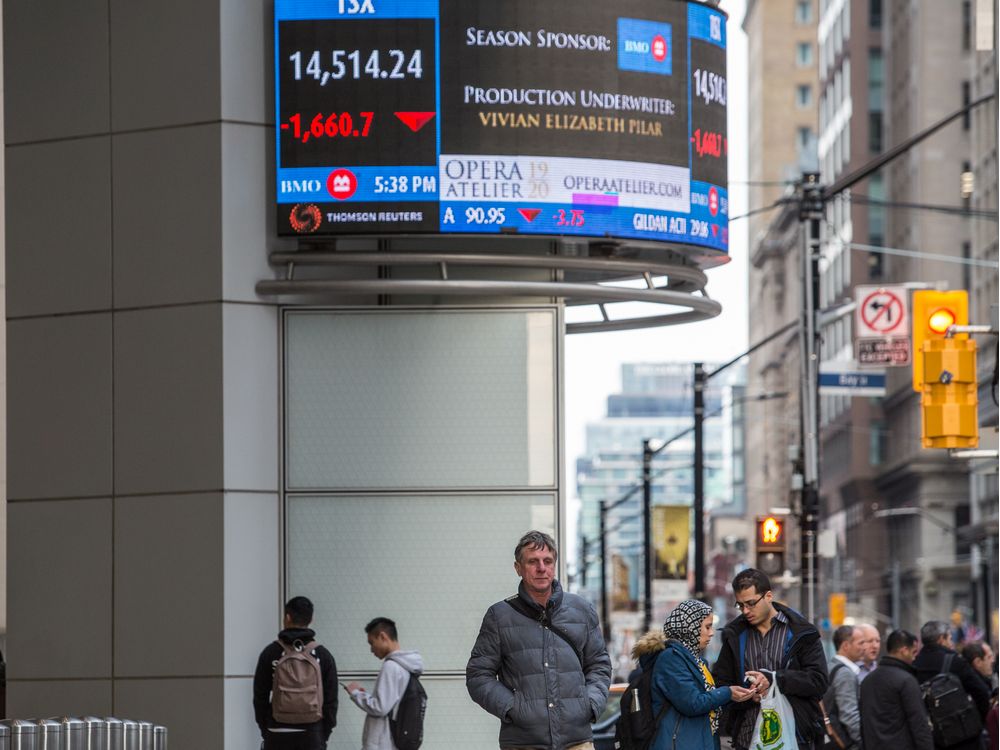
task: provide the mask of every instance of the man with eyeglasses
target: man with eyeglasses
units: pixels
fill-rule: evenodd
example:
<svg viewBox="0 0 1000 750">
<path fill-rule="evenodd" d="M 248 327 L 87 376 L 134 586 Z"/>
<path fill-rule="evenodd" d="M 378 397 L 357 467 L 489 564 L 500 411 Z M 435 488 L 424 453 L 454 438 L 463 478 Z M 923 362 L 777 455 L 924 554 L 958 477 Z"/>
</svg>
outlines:
<svg viewBox="0 0 1000 750">
<path fill-rule="evenodd" d="M 825 733 L 819 702 L 828 687 L 828 673 L 819 631 L 801 615 L 790 607 L 774 601 L 769 578 L 761 571 L 750 568 L 739 573 L 732 582 L 736 608 L 740 614 L 723 628 L 721 652 L 712 672 L 717 686 L 752 684 L 759 694 L 754 700 L 727 706 L 722 721 L 722 733 L 731 735 L 734 750 L 747 750 L 754 746 L 753 729 L 760 711 L 759 698 L 769 689 L 771 679 L 776 678 L 778 687 L 792 706 L 796 727 L 796 739 L 799 750 L 813 750 L 822 746 Z"/>
</svg>

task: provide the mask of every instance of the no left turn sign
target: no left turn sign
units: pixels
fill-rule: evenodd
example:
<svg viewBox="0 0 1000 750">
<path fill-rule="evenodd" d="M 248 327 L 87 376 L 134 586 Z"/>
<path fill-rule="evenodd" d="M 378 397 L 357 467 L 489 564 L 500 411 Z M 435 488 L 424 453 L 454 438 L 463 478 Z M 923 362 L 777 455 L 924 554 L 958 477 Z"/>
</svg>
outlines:
<svg viewBox="0 0 1000 750">
<path fill-rule="evenodd" d="M 856 318 L 856 336 L 860 338 L 892 336 L 907 336 L 909 332 L 909 320 L 906 291 L 902 286 L 884 287 L 863 286 L 856 288 L 857 313 Z"/>
</svg>

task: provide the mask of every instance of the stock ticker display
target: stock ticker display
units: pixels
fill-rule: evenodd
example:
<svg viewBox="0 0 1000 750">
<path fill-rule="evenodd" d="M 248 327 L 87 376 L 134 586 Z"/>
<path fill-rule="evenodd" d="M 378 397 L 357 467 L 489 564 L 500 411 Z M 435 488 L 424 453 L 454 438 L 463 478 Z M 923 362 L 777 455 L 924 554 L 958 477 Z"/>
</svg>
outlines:
<svg viewBox="0 0 1000 750">
<path fill-rule="evenodd" d="M 315 236 L 434 233 L 507 233 L 627 238 L 690 244 L 725 252 L 728 247 L 725 15 L 713 8 L 682 0 L 320 0 L 275 0 L 275 55 L 278 233 Z"/>
</svg>

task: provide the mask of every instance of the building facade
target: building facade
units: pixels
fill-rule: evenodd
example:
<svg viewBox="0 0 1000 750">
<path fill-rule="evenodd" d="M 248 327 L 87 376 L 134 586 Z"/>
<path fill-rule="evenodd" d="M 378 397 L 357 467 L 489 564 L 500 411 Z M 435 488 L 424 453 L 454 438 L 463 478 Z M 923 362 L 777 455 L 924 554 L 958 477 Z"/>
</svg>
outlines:
<svg viewBox="0 0 1000 750">
<path fill-rule="evenodd" d="M 796 466 L 801 445 L 800 394 L 801 348 L 797 324 L 803 314 L 801 241 L 796 206 L 788 204 L 749 217 L 750 262 L 748 288 L 750 346 L 770 340 L 750 355 L 747 373 L 746 421 L 760 438 L 747 443 L 747 538 L 753 540 L 752 519 L 775 508 L 797 509 L 798 497 L 795 475 L 802 470 Z M 749 1 L 743 26 L 748 36 L 749 64 L 749 153 L 750 207 L 762 209 L 790 196 L 794 184 L 804 173 L 817 171 L 819 68 L 817 37 L 820 9 L 816 0 Z M 800 554 L 794 514 L 788 521 L 786 564 L 795 572 Z M 790 587 L 791 602 L 799 606 L 797 587 Z M 774 397 L 758 402 L 753 396 L 770 395 Z"/>
<path fill-rule="evenodd" d="M 846 593 L 855 617 L 876 622 L 885 614 L 883 590 L 887 550 L 878 540 L 885 535 L 884 521 L 873 515 L 880 506 L 881 496 L 873 481 L 883 467 L 888 440 L 879 398 L 827 395 L 820 398 L 821 438 L 821 526 L 836 542 L 836 553 L 824 563 L 825 591 Z M 832 0 L 822 3 L 818 30 L 820 87 L 819 108 L 820 129 L 819 156 L 821 181 L 826 185 L 858 169 L 885 150 L 885 69 L 882 41 L 885 23 L 881 3 Z M 881 171 L 828 201 L 824 232 L 826 239 L 820 269 L 820 308 L 849 310 L 857 286 L 887 283 L 885 255 L 864 250 L 865 246 L 883 247 L 886 237 L 885 183 Z M 853 315 L 848 312 L 832 320 L 823 331 L 821 355 L 824 362 L 840 362 L 852 370 L 854 358 Z"/>
</svg>

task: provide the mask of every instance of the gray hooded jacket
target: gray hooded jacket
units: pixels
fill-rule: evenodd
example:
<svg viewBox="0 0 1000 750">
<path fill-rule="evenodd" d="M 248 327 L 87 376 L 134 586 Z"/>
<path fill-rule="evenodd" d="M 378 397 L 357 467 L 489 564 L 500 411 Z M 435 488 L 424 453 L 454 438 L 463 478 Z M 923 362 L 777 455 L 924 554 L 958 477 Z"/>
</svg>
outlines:
<svg viewBox="0 0 1000 750">
<path fill-rule="evenodd" d="M 557 750 L 591 740 L 591 724 L 604 710 L 611 678 L 611 666 L 594 607 L 580 597 L 563 591 L 557 580 L 545 611 L 532 600 L 521 584 L 518 597 L 535 611 L 569 634 L 581 655 L 582 662 L 569 644 L 539 621 L 532 620 L 516 611 L 505 601 L 494 604 L 486 613 L 466 670 L 467 689 L 473 700 L 501 721 L 499 743 L 501 747 L 543 748 Z"/>
<path fill-rule="evenodd" d="M 409 681 L 411 672 L 421 676 L 424 666 L 422 658 L 418 652 L 399 650 L 386 655 L 372 691 L 355 690 L 351 695 L 352 701 L 367 713 L 363 729 L 362 750 L 394 750 L 388 718 L 393 715 Z"/>
</svg>

